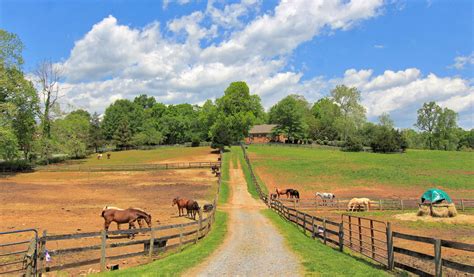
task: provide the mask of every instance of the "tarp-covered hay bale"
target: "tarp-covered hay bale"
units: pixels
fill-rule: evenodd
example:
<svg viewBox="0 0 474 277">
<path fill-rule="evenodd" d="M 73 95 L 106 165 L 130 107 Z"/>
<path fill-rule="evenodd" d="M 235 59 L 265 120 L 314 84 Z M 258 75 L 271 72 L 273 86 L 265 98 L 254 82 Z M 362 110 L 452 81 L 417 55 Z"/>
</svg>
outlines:
<svg viewBox="0 0 474 277">
<path fill-rule="evenodd" d="M 419 209 L 417 215 L 420 216 L 427 216 L 429 215 L 433 217 L 454 217 L 457 215 L 457 211 L 455 206 L 454 203 L 449 203 L 445 204 L 421 204 L 419 205 Z"/>
</svg>

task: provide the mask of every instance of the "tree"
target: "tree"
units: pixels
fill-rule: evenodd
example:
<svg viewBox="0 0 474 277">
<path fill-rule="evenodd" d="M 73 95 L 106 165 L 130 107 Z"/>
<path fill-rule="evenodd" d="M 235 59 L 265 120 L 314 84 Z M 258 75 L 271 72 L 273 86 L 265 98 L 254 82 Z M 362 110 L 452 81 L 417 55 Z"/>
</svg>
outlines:
<svg viewBox="0 0 474 277">
<path fill-rule="evenodd" d="M 19 69 L 23 63 L 22 53 L 24 46 L 21 40 L 16 34 L 10 33 L 0 28 L 0 63 L 6 68 L 15 68 Z"/>
<path fill-rule="evenodd" d="M 311 109 L 311 113 L 315 119 L 314 123 L 310 125 L 310 129 L 309 129 L 311 137 L 315 139 L 326 140 L 337 140 L 338 136 L 337 130 L 335 124 L 336 120 L 341 116 L 341 112 L 339 106 L 334 103 L 331 99 L 327 98 L 322 98 L 315 103 Z"/>
<path fill-rule="evenodd" d="M 102 131 L 100 124 L 100 119 L 98 114 L 94 113 L 91 118 L 90 120 L 89 129 L 89 139 L 88 146 L 93 148 L 96 153 L 98 152 L 98 148 L 104 145 L 104 139 Z"/>
<path fill-rule="evenodd" d="M 42 128 L 43 134 L 47 139 L 51 139 L 51 122 L 52 120 L 51 113 L 56 104 L 59 97 L 59 82 L 61 77 L 62 71 L 58 65 L 54 64 L 50 61 L 41 62 L 35 72 L 36 78 L 41 90 L 40 89 L 40 93 L 42 98 L 43 106 L 43 110 L 41 118 Z"/>
<path fill-rule="evenodd" d="M 379 117 L 379 124 L 388 128 L 394 128 L 394 121 L 393 121 L 388 113 L 382 113 Z"/>
<path fill-rule="evenodd" d="M 434 149 L 433 140 L 433 134 L 438 122 L 438 118 L 442 112 L 442 109 L 434 102 L 427 102 L 429 103 L 424 103 L 422 108 L 417 111 L 418 116 L 417 119 L 417 123 L 414 125 L 421 130 L 427 133 L 428 137 L 428 141 L 429 149 Z"/>
<path fill-rule="evenodd" d="M 365 114 L 365 108 L 359 104 L 361 96 L 359 91 L 355 87 L 349 88 L 344 85 L 340 85 L 331 91 L 331 95 L 334 101 L 339 107 L 341 112 L 341 116 L 336 120 L 335 124 L 339 131 L 340 135 L 343 140 L 346 140 L 349 135 L 354 133 L 356 130 L 362 126 L 366 119 Z"/>
<path fill-rule="evenodd" d="M 137 104 L 125 99 L 117 100 L 106 108 L 102 124 L 102 128 L 105 138 L 110 140 L 114 138 L 119 129 L 119 125 L 126 121 L 128 126 L 128 130 L 130 133 L 130 137 L 139 132 L 142 131 L 142 126 L 144 119 L 144 112 L 142 107 Z"/>
<path fill-rule="evenodd" d="M 73 158 L 81 158 L 86 156 L 86 152 L 89 140 L 90 124 L 91 117 L 89 113 L 83 110 L 77 110 L 72 112 L 62 119 L 55 120 L 52 124 L 52 134 L 53 140 L 58 142 L 58 149 L 67 154 Z"/>
<path fill-rule="evenodd" d="M 134 101 L 133 102 L 138 105 L 142 107 L 144 109 L 149 109 L 153 107 L 156 103 L 156 99 L 153 97 L 148 97 L 147 95 L 143 94 L 142 95 L 135 97 Z"/>
<path fill-rule="evenodd" d="M 436 146 L 437 149 L 450 150 L 456 150 L 459 140 L 457 136 L 457 113 L 445 107 L 438 115 L 436 124 L 434 130 L 433 135 Z"/>
<path fill-rule="evenodd" d="M 248 85 L 244 82 L 232 82 L 225 91 L 223 96 L 216 100 L 217 111 L 215 117 L 216 119 L 209 131 L 209 136 L 211 139 L 212 145 L 214 148 L 218 147 L 222 149 L 225 145 L 230 146 L 231 144 L 240 142 L 248 133 L 250 126 L 258 122 L 260 118 L 264 117 L 264 113 L 263 108 L 260 103 L 260 98 L 254 95 L 250 95 Z M 228 131 L 224 129 L 228 127 Z"/>
<path fill-rule="evenodd" d="M 17 158 L 18 158 L 18 143 L 16 137 L 11 130 L 8 129 L 0 126 L 0 157 L 5 160 L 7 161 L 11 161 Z"/>
<path fill-rule="evenodd" d="M 129 124 L 127 119 L 122 119 L 118 124 L 113 136 L 113 138 L 115 142 L 118 147 L 127 149 L 128 147 L 132 145 L 132 132 Z"/>
<path fill-rule="evenodd" d="M 289 95 L 281 100 L 269 110 L 269 122 L 278 125 L 274 129 L 274 134 L 277 135 L 282 134 L 287 137 L 291 141 L 297 141 L 306 137 L 308 126 L 305 121 L 305 116 L 309 111 L 309 104 L 304 98 L 296 95 Z"/>
</svg>

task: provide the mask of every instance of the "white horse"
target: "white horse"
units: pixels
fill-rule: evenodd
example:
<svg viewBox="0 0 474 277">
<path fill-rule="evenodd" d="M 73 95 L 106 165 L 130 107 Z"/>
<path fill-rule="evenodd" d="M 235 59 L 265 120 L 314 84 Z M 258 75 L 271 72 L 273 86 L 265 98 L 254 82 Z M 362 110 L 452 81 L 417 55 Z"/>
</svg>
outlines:
<svg viewBox="0 0 474 277">
<path fill-rule="evenodd" d="M 335 198 L 335 195 L 333 193 L 329 193 L 323 192 L 324 193 L 317 192 L 316 195 L 317 198 L 318 196 L 322 199 L 324 207 L 325 205 L 326 207 L 326 202 L 327 200 L 331 200 Z"/>
<path fill-rule="evenodd" d="M 366 198 L 354 198 L 350 200 L 348 204 L 348 211 L 354 211 L 354 209 L 364 206 L 367 212 L 370 208 L 370 199 Z"/>
</svg>

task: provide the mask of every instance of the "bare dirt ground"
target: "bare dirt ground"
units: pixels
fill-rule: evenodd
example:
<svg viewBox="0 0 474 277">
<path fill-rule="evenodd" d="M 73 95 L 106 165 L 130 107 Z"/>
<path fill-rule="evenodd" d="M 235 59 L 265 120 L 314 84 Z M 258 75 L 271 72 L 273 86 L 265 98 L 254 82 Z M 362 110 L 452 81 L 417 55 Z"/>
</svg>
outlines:
<svg viewBox="0 0 474 277">
<path fill-rule="evenodd" d="M 191 275 L 204 276 L 298 276 L 301 272 L 301 266 L 296 256 L 286 246 L 283 238 L 278 232 L 268 219 L 261 214 L 260 210 L 265 208 L 264 204 L 252 198 L 247 191 L 246 183 L 241 168 L 235 169 L 231 168 L 231 177 L 230 181 L 231 191 L 230 203 L 224 207 L 230 214 L 229 227 L 229 234 L 222 246 L 201 265 L 193 269 L 188 273 Z"/>
<path fill-rule="evenodd" d="M 103 207 L 109 205 L 125 208 L 130 207 L 136 207 L 143 208 L 152 215 L 153 226 L 188 222 L 192 219 L 178 216 L 177 208 L 171 206 L 173 198 L 177 196 L 195 199 L 202 205 L 211 201 L 215 195 L 217 182 L 217 178 L 212 174 L 210 169 L 190 169 L 188 170 L 172 170 L 125 172 L 44 172 L 24 173 L 0 179 L 0 231 L 5 231 L 32 228 L 38 229 L 40 235 L 45 229 L 49 235 L 88 232 L 96 232 L 102 230 L 104 221 L 100 215 Z M 46 248 L 50 250 L 100 244 L 99 239 L 83 239 L 81 240 L 55 241 L 47 243 Z M 50 266 L 100 257 L 97 250 L 71 256 L 54 256 Z M 107 250 L 107 255 L 116 255 L 143 250 L 143 245 L 134 246 Z M 133 266 L 147 261 L 146 258 L 140 257 L 109 262 L 120 264 L 120 268 Z M 79 275 L 98 271 L 98 264 L 66 270 L 73 275 Z M 0 243 L 30 239 L 28 235 L 14 235 L 12 236 L 0 236 Z M 111 239 L 110 242 L 127 242 L 128 238 Z M 135 239 L 146 239 L 146 235 L 138 235 Z M 110 230 L 116 230 L 116 223 L 112 223 Z M 167 235 L 163 231 L 158 236 Z M 122 230 L 129 227 L 122 225 Z M 16 250 L 12 248 L 7 250 Z"/>
</svg>

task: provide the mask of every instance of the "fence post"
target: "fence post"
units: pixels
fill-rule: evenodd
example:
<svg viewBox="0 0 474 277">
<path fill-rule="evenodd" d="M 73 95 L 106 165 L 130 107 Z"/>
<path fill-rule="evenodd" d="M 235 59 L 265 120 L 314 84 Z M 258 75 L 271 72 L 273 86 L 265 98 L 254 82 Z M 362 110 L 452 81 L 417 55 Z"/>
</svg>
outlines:
<svg viewBox="0 0 474 277">
<path fill-rule="evenodd" d="M 306 233 L 306 213 L 303 213 L 303 229 L 305 235 Z"/>
<path fill-rule="evenodd" d="M 359 237 L 359 249 L 362 254 L 363 251 L 363 243 L 362 232 L 361 219 L 362 218 L 358 217 L 358 223 L 359 227 L 358 225 Z"/>
<path fill-rule="evenodd" d="M 155 229 L 151 228 L 150 233 L 150 239 L 149 252 L 148 254 L 149 256 L 150 261 L 152 258 L 154 247 L 154 230 Z"/>
<path fill-rule="evenodd" d="M 351 221 L 352 216 L 348 216 L 349 220 L 349 245 L 351 249 L 352 247 L 352 222 L 351 224 L 352 219 Z"/>
<path fill-rule="evenodd" d="M 339 225 L 339 249 L 342 253 L 343 249 L 344 241 L 344 234 L 343 225 L 342 221 Z"/>
<path fill-rule="evenodd" d="M 293 204 L 295 210 L 296 208 L 296 198 L 293 198 L 293 202 L 294 206 Z"/>
<path fill-rule="evenodd" d="M 464 202 L 462 198 L 461 200 L 461 208 L 463 212 L 464 210 Z"/>
<path fill-rule="evenodd" d="M 379 210 L 382 210 L 382 201 L 383 200 L 379 199 Z"/>
<path fill-rule="evenodd" d="M 404 210 L 404 206 L 403 199 L 400 199 L 401 210 L 403 211 Z"/>
<path fill-rule="evenodd" d="M 391 223 L 387 221 L 386 230 L 387 250 L 387 267 L 390 271 L 391 270 L 394 268 L 394 260 L 393 241 L 393 237 L 391 227 Z"/>
<path fill-rule="evenodd" d="M 437 277 L 441 277 L 442 275 L 442 266 L 441 247 L 441 240 L 439 239 L 435 239 L 434 245 L 435 263 L 435 276 Z"/>
<path fill-rule="evenodd" d="M 196 243 L 201 235 L 202 223 L 202 211 L 200 208 L 198 211 L 199 220 L 198 218 L 198 227 L 197 236 Z M 216 208 L 215 206 L 214 209 Z"/>
<path fill-rule="evenodd" d="M 44 270 L 44 261 L 46 248 L 46 244 L 47 240 L 46 241 L 47 231 L 45 230 L 44 229 L 42 237 L 40 241 L 39 251 L 40 265 L 39 276 L 41 276 Z"/>
<path fill-rule="evenodd" d="M 103 272 L 106 270 L 106 230 L 102 230 L 101 233 L 101 250 L 100 267 L 100 271 Z"/>
<path fill-rule="evenodd" d="M 314 220 L 314 216 L 312 216 L 312 224 L 311 222 L 312 226 L 312 238 L 315 239 L 315 229 Z"/>
<path fill-rule="evenodd" d="M 372 258 L 375 259 L 375 248 L 374 233 L 374 229 L 373 220 L 370 220 L 370 224 L 371 238 L 372 255 Z"/>
<path fill-rule="evenodd" d="M 324 244 L 327 244 L 327 240 L 326 227 L 326 218 L 324 218 L 323 221 L 323 236 Z"/>
<path fill-rule="evenodd" d="M 179 238 L 179 248 L 181 252 L 183 249 L 183 241 L 184 235 L 183 237 L 184 230 L 183 230 L 184 228 L 182 224 L 181 224 L 179 228 L 180 233 Z"/>
</svg>

